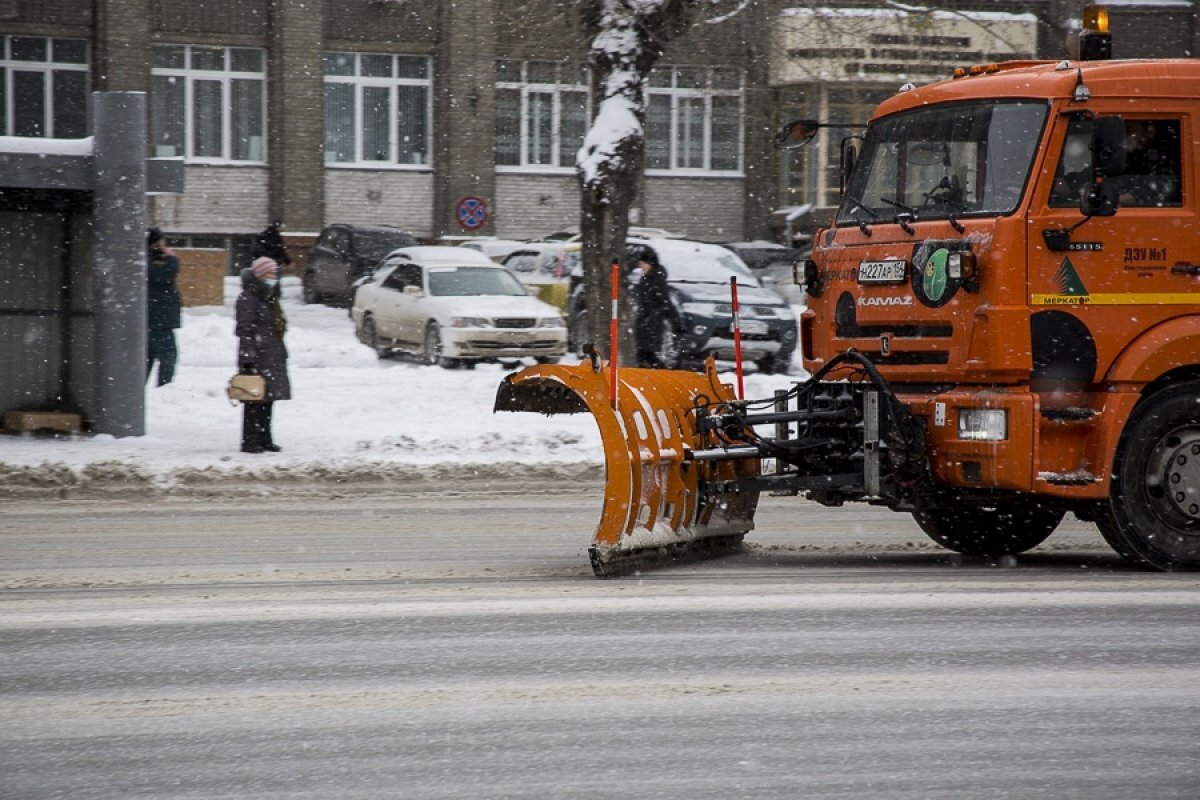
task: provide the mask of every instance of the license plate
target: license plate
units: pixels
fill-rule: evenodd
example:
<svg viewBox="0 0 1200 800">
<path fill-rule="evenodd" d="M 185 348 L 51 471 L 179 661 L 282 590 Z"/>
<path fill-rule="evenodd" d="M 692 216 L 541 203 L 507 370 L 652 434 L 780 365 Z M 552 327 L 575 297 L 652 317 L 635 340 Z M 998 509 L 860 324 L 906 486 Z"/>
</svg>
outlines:
<svg viewBox="0 0 1200 800">
<path fill-rule="evenodd" d="M 860 263 L 858 270 L 858 283 L 863 284 L 869 283 L 874 284 L 903 283 L 906 279 L 906 261 L 899 259 L 891 259 L 880 261 L 864 261 Z"/>
<path fill-rule="evenodd" d="M 742 320 L 740 324 L 741 332 L 748 335 L 766 335 L 768 332 L 768 326 L 766 322 L 758 320 Z"/>
</svg>

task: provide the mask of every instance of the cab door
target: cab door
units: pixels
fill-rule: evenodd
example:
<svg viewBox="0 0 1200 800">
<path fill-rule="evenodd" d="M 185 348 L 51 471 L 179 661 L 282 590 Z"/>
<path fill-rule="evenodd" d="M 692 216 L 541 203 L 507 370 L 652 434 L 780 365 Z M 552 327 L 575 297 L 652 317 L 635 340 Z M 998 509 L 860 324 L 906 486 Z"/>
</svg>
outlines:
<svg viewBox="0 0 1200 800">
<path fill-rule="evenodd" d="M 1200 240 L 1196 236 L 1195 154 L 1189 144 L 1197 133 L 1188 106 L 1181 101 L 1156 103 L 1154 112 L 1131 114 L 1131 104 L 1125 100 L 1091 104 L 1096 116 L 1121 115 L 1126 126 L 1127 174 L 1105 179 L 1119 184 L 1120 205 L 1113 216 L 1085 218 L 1080 209 L 1080 195 L 1091 187 L 1091 146 L 1094 123 L 1086 115 L 1060 115 L 1030 209 L 1028 250 L 1034 388 L 1081 388 L 1102 379 L 1117 356 L 1141 332 L 1199 302 L 1199 283 L 1186 266 L 1200 264 Z M 1138 138 L 1148 130 L 1151 139 Z"/>
</svg>

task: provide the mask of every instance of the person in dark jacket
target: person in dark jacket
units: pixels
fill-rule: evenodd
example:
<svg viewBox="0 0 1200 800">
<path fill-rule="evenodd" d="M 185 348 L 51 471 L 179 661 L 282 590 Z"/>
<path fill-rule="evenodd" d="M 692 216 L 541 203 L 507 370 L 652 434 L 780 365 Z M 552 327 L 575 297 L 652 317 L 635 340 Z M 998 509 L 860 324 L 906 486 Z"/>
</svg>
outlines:
<svg viewBox="0 0 1200 800">
<path fill-rule="evenodd" d="M 267 257 L 277 262 L 280 267 L 285 268 L 291 264 L 292 260 L 286 249 L 280 232 L 285 224 L 280 220 L 275 220 L 257 235 L 255 245 L 252 251 L 252 258 Z"/>
<path fill-rule="evenodd" d="M 148 381 L 157 361 L 158 365 L 157 387 L 167 384 L 173 380 L 177 359 L 177 347 L 174 331 L 181 325 L 181 301 L 177 286 L 179 270 L 179 260 L 173 250 L 167 247 L 162 232 L 157 228 L 151 228 L 147 234 L 147 326 L 146 377 Z"/>
<path fill-rule="evenodd" d="M 271 430 L 273 402 L 292 398 L 287 370 L 288 353 L 284 341 L 287 323 L 280 303 L 279 264 L 269 257 L 258 257 L 250 268 L 241 271 L 243 289 L 236 301 L 236 334 L 239 340 L 238 357 L 239 371 L 246 374 L 260 374 L 264 377 L 266 393 L 263 402 L 243 402 L 243 426 L 241 450 L 247 453 L 278 452 L 282 449 L 274 443 Z"/>
<path fill-rule="evenodd" d="M 664 326 L 669 324 L 675 329 L 677 312 L 671 302 L 666 272 L 652 248 L 642 248 L 635 256 L 642 276 L 633 289 L 636 306 L 635 333 L 637 360 L 638 367 L 666 368 L 659 355 L 663 347 Z"/>
</svg>

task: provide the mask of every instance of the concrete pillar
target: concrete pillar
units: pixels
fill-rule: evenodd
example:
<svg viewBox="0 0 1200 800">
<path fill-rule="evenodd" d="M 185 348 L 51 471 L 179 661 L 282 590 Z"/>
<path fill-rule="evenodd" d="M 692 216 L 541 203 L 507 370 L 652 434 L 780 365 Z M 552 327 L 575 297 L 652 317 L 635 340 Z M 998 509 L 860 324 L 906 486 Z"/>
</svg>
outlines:
<svg viewBox="0 0 1200 800">
<path fill-rule="evenodd" d="M 466 196 L 478 197 L 488 204 L 489 218 L 485 225 L 471 233 L 488 234 L 494 233 L 495 205 L 495 85 L 496 0 L 439 3 L 441 40 L 437 54 L 437 91 L 434 101 L 435 156 L 433 235 L 468 233 L 455 220 L 455 207 Z"/>
<path fill-rule="evenodd" d="M 93 245 L 96 399 L 93 432 L 122 436 L 139 436 L 145 434 L 146 289 L 144 243 L 145 197 L 145 94 L 138 92 L 94 93 L 93 97 L 94 145 Z"/>
<path fill-rule="evenodd" d="M 270 206 L 272 218 L 282 219 L 291 231 L 319 231 L 324 223 L 324 113 L 322 53 L 324 49 L 324 3 L 307 0 L 273 0 L 270 4 L 270 29 L 268 75 L 268 124 L 270 175 Z M 257 230 L 265 226 L 270 220 L 247 221 Z M 327 4 L 334 13 L 339 4 Z"/>
</svg>

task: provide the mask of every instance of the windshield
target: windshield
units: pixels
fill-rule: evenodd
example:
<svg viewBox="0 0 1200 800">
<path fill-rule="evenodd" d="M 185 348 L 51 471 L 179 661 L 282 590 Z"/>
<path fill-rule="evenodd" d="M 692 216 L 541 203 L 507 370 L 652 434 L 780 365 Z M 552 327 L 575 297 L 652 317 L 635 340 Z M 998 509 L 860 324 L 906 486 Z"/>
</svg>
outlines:
<svg viewBox="0 0 1200 800">
<path fill-rule="evenodd" d="M 1011 213 L 1020 202 L 1049 107 L 1045 101 L 985 101 L 920 108 L 875 121 L 866 134 L 860 159 L 854 170 L 837 217 L 839 226 L 895 220 L 900 213 L 919 219 L 966 215 L 998 215 Z"/>
<path fill-rule="evenodd" d="M 455 267 L 429 269 L 429 286 L 431 295 L 440 296 L 496 295 L 515 296 L 522 296 L 527 293 L 514 276 L 505 269 L 481 266 L 479 267 Z"/>
<path fill-rule="evenodd" d="M 414 246 L 418 243 L 413 236 L 405 232 L 365 231 L 357 233 L 356 242 L 356 248 L 360 258 L 371 260 L 379 260 L 395 249 Z"/>
</svg>

